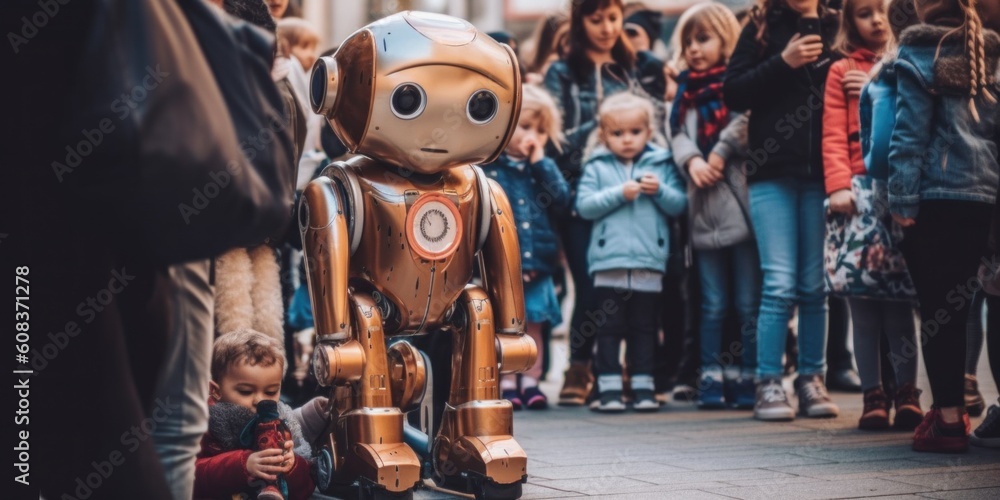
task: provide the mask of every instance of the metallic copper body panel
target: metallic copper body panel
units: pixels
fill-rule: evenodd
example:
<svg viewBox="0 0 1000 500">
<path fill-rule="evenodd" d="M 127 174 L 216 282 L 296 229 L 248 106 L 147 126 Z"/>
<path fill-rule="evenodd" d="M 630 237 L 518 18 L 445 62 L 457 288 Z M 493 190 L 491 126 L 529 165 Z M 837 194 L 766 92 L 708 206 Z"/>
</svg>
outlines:
<svg viewBox="0 0 1000 500">
<path fill-rule="evenodd" d="M 494 180 L 488 180 L 493 210 L 492 220 L 486 244 L 482 250 L 481 261 L 481 274 L 486 288 L 494 299 L 498 322 L 495 327 L 498 333 L 510 333 L 519 334 L 524 333 L 525 307 L 523 297 L 523 283 L 521 279 L 520 252 L 517 236 L 516 226 L 510 204 L 502 188 Z"/>
<path fill-rule="evenodd" d="M 412 173 L 407 177 L 400 176 L 397 169 L 378 165 L 370 158 L 356 157 L 346 163 L 334 166 L 354 171 L 362 190 L 362 206 L 355 208 L 364 212 L 364 224 L 360 245 L 349 262 L 351 285 L 358 289 L 368 289 L 382 305 L 386 323 L 386 335 L 425 333 L 443 324 L 448 319 L 446 315 L 472 276 L 481 205 L 475 175 L 470 166 L 453 168 L 434 176 L 420 176 Z M 461 241 L 452 255 L 442 260 L 427 261 L 412 251 L 405 235 L 408 206 L 421 195 L 430 193 L 442 193 L 455 204 L 462 219 Z"/>
<path fill-rule="evenodd" d="M 350 243 L 342 202 L 331 179 L 321 177 L 313 181 L 304 189 L 299 206 L 299 221 L 302 238 L 307 279 L 315 321 L 315 331 L 320 342 L 332 339 L 346 339 L 348 318 L 347 307 L 348 297 L 346 268 L 348 261 Z"/>
<path fill-rule="evenodd" d="M 510 206 L 500 186 L 486 180 L 472 164 L 490 162 L 501 153 L 516 126 L 520 107 L 520 76 L 512 51 L 479 32 L 466 21 L 440 15 L 406 12 L 373 23 L 352 35 L 332 58 L 322 58 L 314 68 L 311 92 L 314 109 L 322 112 L 351 151 L 363 155 L 330 166 L 303 193 L 301 228 L 319 342 L 312 362 L 320 383 L 332 386 L 329 434 L 323 447 L 331 453 L 332 482 L 342 486 L 363 478 L 394 492 L 407 490 L 419 479 L 419 460 L 403 442 L 403 415 L 398 408 L 419 405 L 427 377 L 421 354 L 406 343 L 386 349 L 386 338 L 442 331 L 453 336 L 452 378 L 449 399 L 433 452 L 436 478 L 447 480 L 476 474 L 498 485 L 514 485 L 526 476 L 526 455 L 512 436 L 513 415 L 510 403 L 499 398 L 499 374 L 528 370 L 537 356 L 537 346 L 524 333 L 524 302 L 517 234 Z M 397 102 L 392 94 L 406 84 L 420 89 Z M 484 288 L 468 285 L 477 264 L 482 272 Z"/>
</svg>

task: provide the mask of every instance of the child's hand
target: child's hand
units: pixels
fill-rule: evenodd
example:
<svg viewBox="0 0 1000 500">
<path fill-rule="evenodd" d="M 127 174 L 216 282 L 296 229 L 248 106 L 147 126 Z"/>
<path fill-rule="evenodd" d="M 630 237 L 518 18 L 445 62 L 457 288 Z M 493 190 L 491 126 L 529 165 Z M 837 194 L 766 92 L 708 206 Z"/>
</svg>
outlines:
<svg viewBox="0 0 1000 500">
<path fill-rule="evenodd" d="M 530 164 L 536 164 L 544 158 L 544 144 L 536 137 L 532 136 L 526 138 L 522 143 L 525 154 L 528 159 Z"/>
<path fill-rule="evenodd" d="M 639 183 L 633 180 L 628 180 L 623 185 L 623 194 L 626 200 L 630 202 L 635 200 L 639 195 L 641 191 L 641 187 Z"/>
<path fill-rule="evenodd" d="M 869 78 L 867 73 L 859 70 L 850 70 L 844 73 L 842 81 L 842 85 L 844 93 L 852 97 L 859 97 L 863 87 L 868 82 Z"/>
<path fill-rule="evenodd" d="M 720 173 L 724 171 L 726 160 L 722 157 L 715 153 L 710 153 L 707 160 L 708 164 L 715 170 Z"/>
<path fill-rule="evenodd" d="M 894 221 L 904 228 L 913 226 L 916 222 L 915 219 L 911 218 L 904 217 L 896 214 L 891 214 Z"/>
<path fill-rule="evenodd" d="M 847 215 L 852 215 L 856 213 L 855 196 L 852 189 L 841 189 L 829 195 L 829 210 L 834 213 L 839 213 Z"/>
<path fill-rule="evenodd" d="M 692 180 L 698 188 L 704 188 L 712 186 L 721 179 L 722 175 L 720 170 L 719 172 L 703 159 L 699 157 L 694 157 L 688 163 L 688 171 Z"/>
<path fill-rule="evenodd" d="M 640 189 L 642 194 L 650 196 L 656 195 L 659 191 L 660 183 L 659 178 L 652 174 L 646 173 L 640 180 Z"/>
<path fill-rule="evenodd" d="M 822 39 L 819 35 L 813 34 L 802 37 L 800 34 L 796 33 L 791 39 L 786 47 L 781 54 L 782 59 L 791 67 L 796 69 L 804 66 L 817 60 L 822 53 L 823 47 Z"/>
<path fill-rule="evenodd" d="M 294 457 L 288 444 L 292 441 L 287 441 L 285 450 L 276 448 L 272 448 L 251 453 L 247 460 L 246 469 L 249 475 L 268 481 L 277 481 L 277 474 L 288 473 L 294 464 Z"/>
</svg>

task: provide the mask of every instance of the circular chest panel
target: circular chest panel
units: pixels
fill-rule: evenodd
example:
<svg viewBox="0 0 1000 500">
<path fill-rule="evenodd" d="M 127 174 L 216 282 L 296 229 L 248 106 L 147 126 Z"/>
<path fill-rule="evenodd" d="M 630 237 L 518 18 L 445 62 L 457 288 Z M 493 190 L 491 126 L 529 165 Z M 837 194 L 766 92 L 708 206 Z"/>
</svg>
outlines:
<svg viewBox="0 0 1000 500">
<path fill-rule="evenodd" d="M 423 194 L 412 206 L 407 216 L 406 227 L 407 239 L 412 249 L 419 255 L 428 260 L 436 260 L 448 257 L 455 251 L 461 239 L 462 231 L 461 217 L 456 206 L 446 197 L 437 193 Z"/>
</svg>

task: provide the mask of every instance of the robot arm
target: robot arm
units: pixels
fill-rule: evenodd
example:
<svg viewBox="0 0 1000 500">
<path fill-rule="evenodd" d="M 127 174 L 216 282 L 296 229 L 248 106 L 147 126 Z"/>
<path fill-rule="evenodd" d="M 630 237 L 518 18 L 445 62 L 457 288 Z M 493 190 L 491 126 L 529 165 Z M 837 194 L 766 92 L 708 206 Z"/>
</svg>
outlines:
<svg viewBox="0 0 1000 500">
<path fill-rule="evenodd" d="M 344 340 L 348 337 L 350 318 L 348 307 L 348 268 L 351 243 L 345 213 L 345 199 L 340 196 L 333 179 L 322 175 L 308 184 L 301 197 L 299 212 L 299 223 L 302 238 L 307 279 L 314 314 L 316 337 L 319 343 Z"/>
<path fill-rule="evenodd" d="M 487 180 L 489 199 L 482 202 L 491 204 L 490 225 L 479 259 L 484 288 L 487 292 L 492 303 L 496 321 L 495 330 L 497 334 L 523 334 L 525 330 L 525 310 L 519 246 L 515 221 L 508 199 L 499 184 L 492 180 Z"/>
</svg>

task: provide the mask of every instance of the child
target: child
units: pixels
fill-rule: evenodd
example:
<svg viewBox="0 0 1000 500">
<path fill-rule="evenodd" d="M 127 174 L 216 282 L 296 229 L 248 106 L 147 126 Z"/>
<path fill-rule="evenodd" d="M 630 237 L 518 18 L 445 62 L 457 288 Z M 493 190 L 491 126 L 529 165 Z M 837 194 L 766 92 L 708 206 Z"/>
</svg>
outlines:
<svg viewBox="0 0 1000 500">
<path fill-rule="evenodd" d="M 282 76 L 287 76 L 298 102 L 306 114 L 305 136 L 300 158 L 298 158 L 297 188 L 301 190 L 311 180 L 319 166 L 327 158 L 321 147 L 320 136 L 325 122 L 322 116 L 311 112 L 310 108 L 309 81 L 309 74 L 318 56 L 317 48 L 320 40 L 319 34 L 309 22 L 299 18 L 289 17 L 281 19 L 277 22 L 277 51 L 272 75 L 276 81 Z"/>
<path fill-rule="evenodd" d="M 968 448 L 969 417 L 965 410 L 963 385 L 966 349 L 965 321 L 969 300 L 956 300 L 956 290 L 965 290 L 970 279 L 975 279 L 980 259 L 985 255 L 1000 170 L 997 160 L 998 107 L 995 96 L 1000 92 L 995 80 L 996 64 L 1000 54 L 1000 37 L 994 32 L 983 28 L 974 0 L 915 0 L 916 12 L 923 24 L 906 29 L 901 35 L 899 53 L 894 63 L 897 79 L 897 112 L 889 149 L 889 208 L 894 219 L 906 229 L 906 257 L 915 281 L 922 319 L 921 344 L 934 404 L 914 433 L 914 451 L 963 452 Z"/>
<path fill-rule="evenodd" d="M 915 329 L 912 315 L 915 293 L 903 258 L 892 239 L 891 223 L 884 209 L 886 201 L 875 192 L 883 191 L 876 180 L 868 177 L 862 154 L 858 97 L 868 75 L 892 38 L 885 0 L 847 0 L 842 9 L 841 30 L 835 48 L 847 57 L 831 65 L 826 85 L 824 113 L 824 168 L 831 222 L 836 227 L 863 228 L 863 232 L 855 232 L 855 237 L 863 237 L 864 246 L 850 251 L 860 259 L 853 268 L 828 262 L 828 272 L 845 276 L 849 286 L 833 286 L 831 290 L 847 297 L 853 326 L 855 355 L 864 393 L 864 408 L 858 425 L 861 430 L 885 429 L 889 427 L 889 412 L 895 399 L 896 407 L 895 428 L 913 430 L 923 417 L 915 384 L 917 367 L 915 357 L 903 353 L 905 344 L 915 345 Z M 881 346 L 883 334 L 888 338 L 897 386 L 895 394 L 888 395 L 882 383 Z"/>
<path fill-rule="evenodd" d="M 279 401 L 286 356 L 279 340 L 249 329 L 240 329 L 219 337 L 214 344 L 211 366 L 209 430 L 202 439 L 202 449 L 197 458 L 194 499 L 230 499 L 234 494 L 253 493 L 267 488 L 281 477 L 285 479 L 290 499 L 305 499 L 311 496 L 315 487 L 306 457 L 310 456 L 309 444 L 323 431 L 322 398 L 316 398 L 301 409 L 293 411 L 282 403 L 278 403 L 280 415 L 291 431 L 295 441 L 286 441 L 284 447 L 253 451 L 240 447 L 240 435 L 261 400 Z"/>
<path fill-rule="evenodd" d="M 668 256 L 669 235 L 667 216 L 681 215 L 687 203 L 682 180 L 677 173 L 669 152 L 651 143 L 655 128 L 655 111 L 650 101 L 629 93 L 621 93 L 607 98 L 597 111 L 597 127 L 591 141 L 600 143 L 588 157 L 578 189 L 576 207 L 580 217 L 594 222 L 587 255 L 589 272 L 594 280 L 595 303 L 600 307 L 597 314 L 606 320 L 598 322 L 596 368 L 598 379 L 599 403 L 596 410 L 613 412 L 624 411 L 622 371 L 619 355 L 621 341 L 625 339 L 635 410 L 654 411 L 659 407 L 654 395 L 653 354 L 656 344 L 659 294 Z"/>
<path fill-rule="evenodd" d="M 619 92 L 641 87 L 636 55 L 623 32 L 623 0 L 580 0 L 571 2 L 567 52 L 564 59 L 552 63 L 545 74 L 544 85 L 560 106 L 566 143 L 562 153 L 555 160 L 574 191 L 581 175 L 585 149 L 589 136 L 596 129 L 596 109 L 606 97 Z M 592 388 L 592 362 L 595 339 L 583 331 L 589 320 L 585 313 L 595 310 L 593 286 L 588 275 L 586 251 L 590 243 L 591 225 L 572 211 L 557 224 L 575 291 L 573 311 L 570 321 L 570 362 L 559 397 L 559 405 L 578 406 L 585 404 Z"/>
<path fill-rule="evenodd" d="M 670 117 L 671 142 L 675 162 L 688 180 L 688 205 L 692 241 L 701 284 L 701 319 L 700 323 L 701 375 L 699 386 L 699 408 L 722 408 L 727 405 L 752 409 L 754 402 L 754 371 L 756 367 L 756 316 L 759 305 L 760 283 L 759 265 L 747 215 L 749 211 L 744 172 L 737 154 L 727 166 L 725 158 L 738 149 L 720 141 L 722 130 L 731 124 L 745 128 L 745 119 L 736 123 L 722 99 L 722 81 L 726 66 L 740 32 L 739 24 L 730 10 L 720 3 L 706 2 L 687 9 L 678 23 L 679 67 L 687 67 L 678 77 L 678 97 L 673 106 Z M 728 402 L 724 398 L 723 371 L 737 353 L 722 353 L 723 326 L 730 304 L 730 282 L 733 287 L 742 340 L 742 372 Z"/>
<path fill-rule="evenodd" d="M 539 352 L 533 367 L 521 375 L 519 389 L 517 375 L 504 375 L 500 383 L 502 397 L 511 401 L 516 411 L 524 405 L 531 409 L 547 408 L 547 399 L 538 387 L 542 369 L 544 343 L 542 333 L 545 323 L 556 325 L 562 322 L 561 310 L 556 297 L 552 275 L 558 264 L 558 238 L 549 217 L 549 209 L 564 210 L 570 205 L 569 187 L 555 163 L 543 153 L 549 138 L 558 150 L 562 136 L 562 124 L 558 109 L 550 95 L 538 86 L 524 84 L 520 117 L 517 126 L 505 151 L 496 161 L 481 168 L 502 186 L 511 202 L 517 227 L 520 248 L 526 310 L 527 332 L 534 340 Z"/>
<path fill-rule="evenodd" d="M 794 310 L 798 308 L 798 376 L 794 384 L 801 414 L 812 418 L 834 417 L 840 412 L 826 391 L 827 306 L 823 270 L 825 192 L 822 177 L 822 98 L 817 94 L 821 89 L 834 56 L 828 48 L 836 32 L 836 18 L 828 16 L 820 0 L 760 0 L 738 41 L 726 71 L 723 88 L 724 102 L 733 111 L 750 111 L 748 126 L 748 149 L 752 154 L 747 166 L 751 217 L 763 272 L 760 312 L 758 316 L 758 385 L 753 417 L 769 421 L 794 419 L 795 415 L 782 385 L 783 359 L 789 322 Z"/>
</svg>

